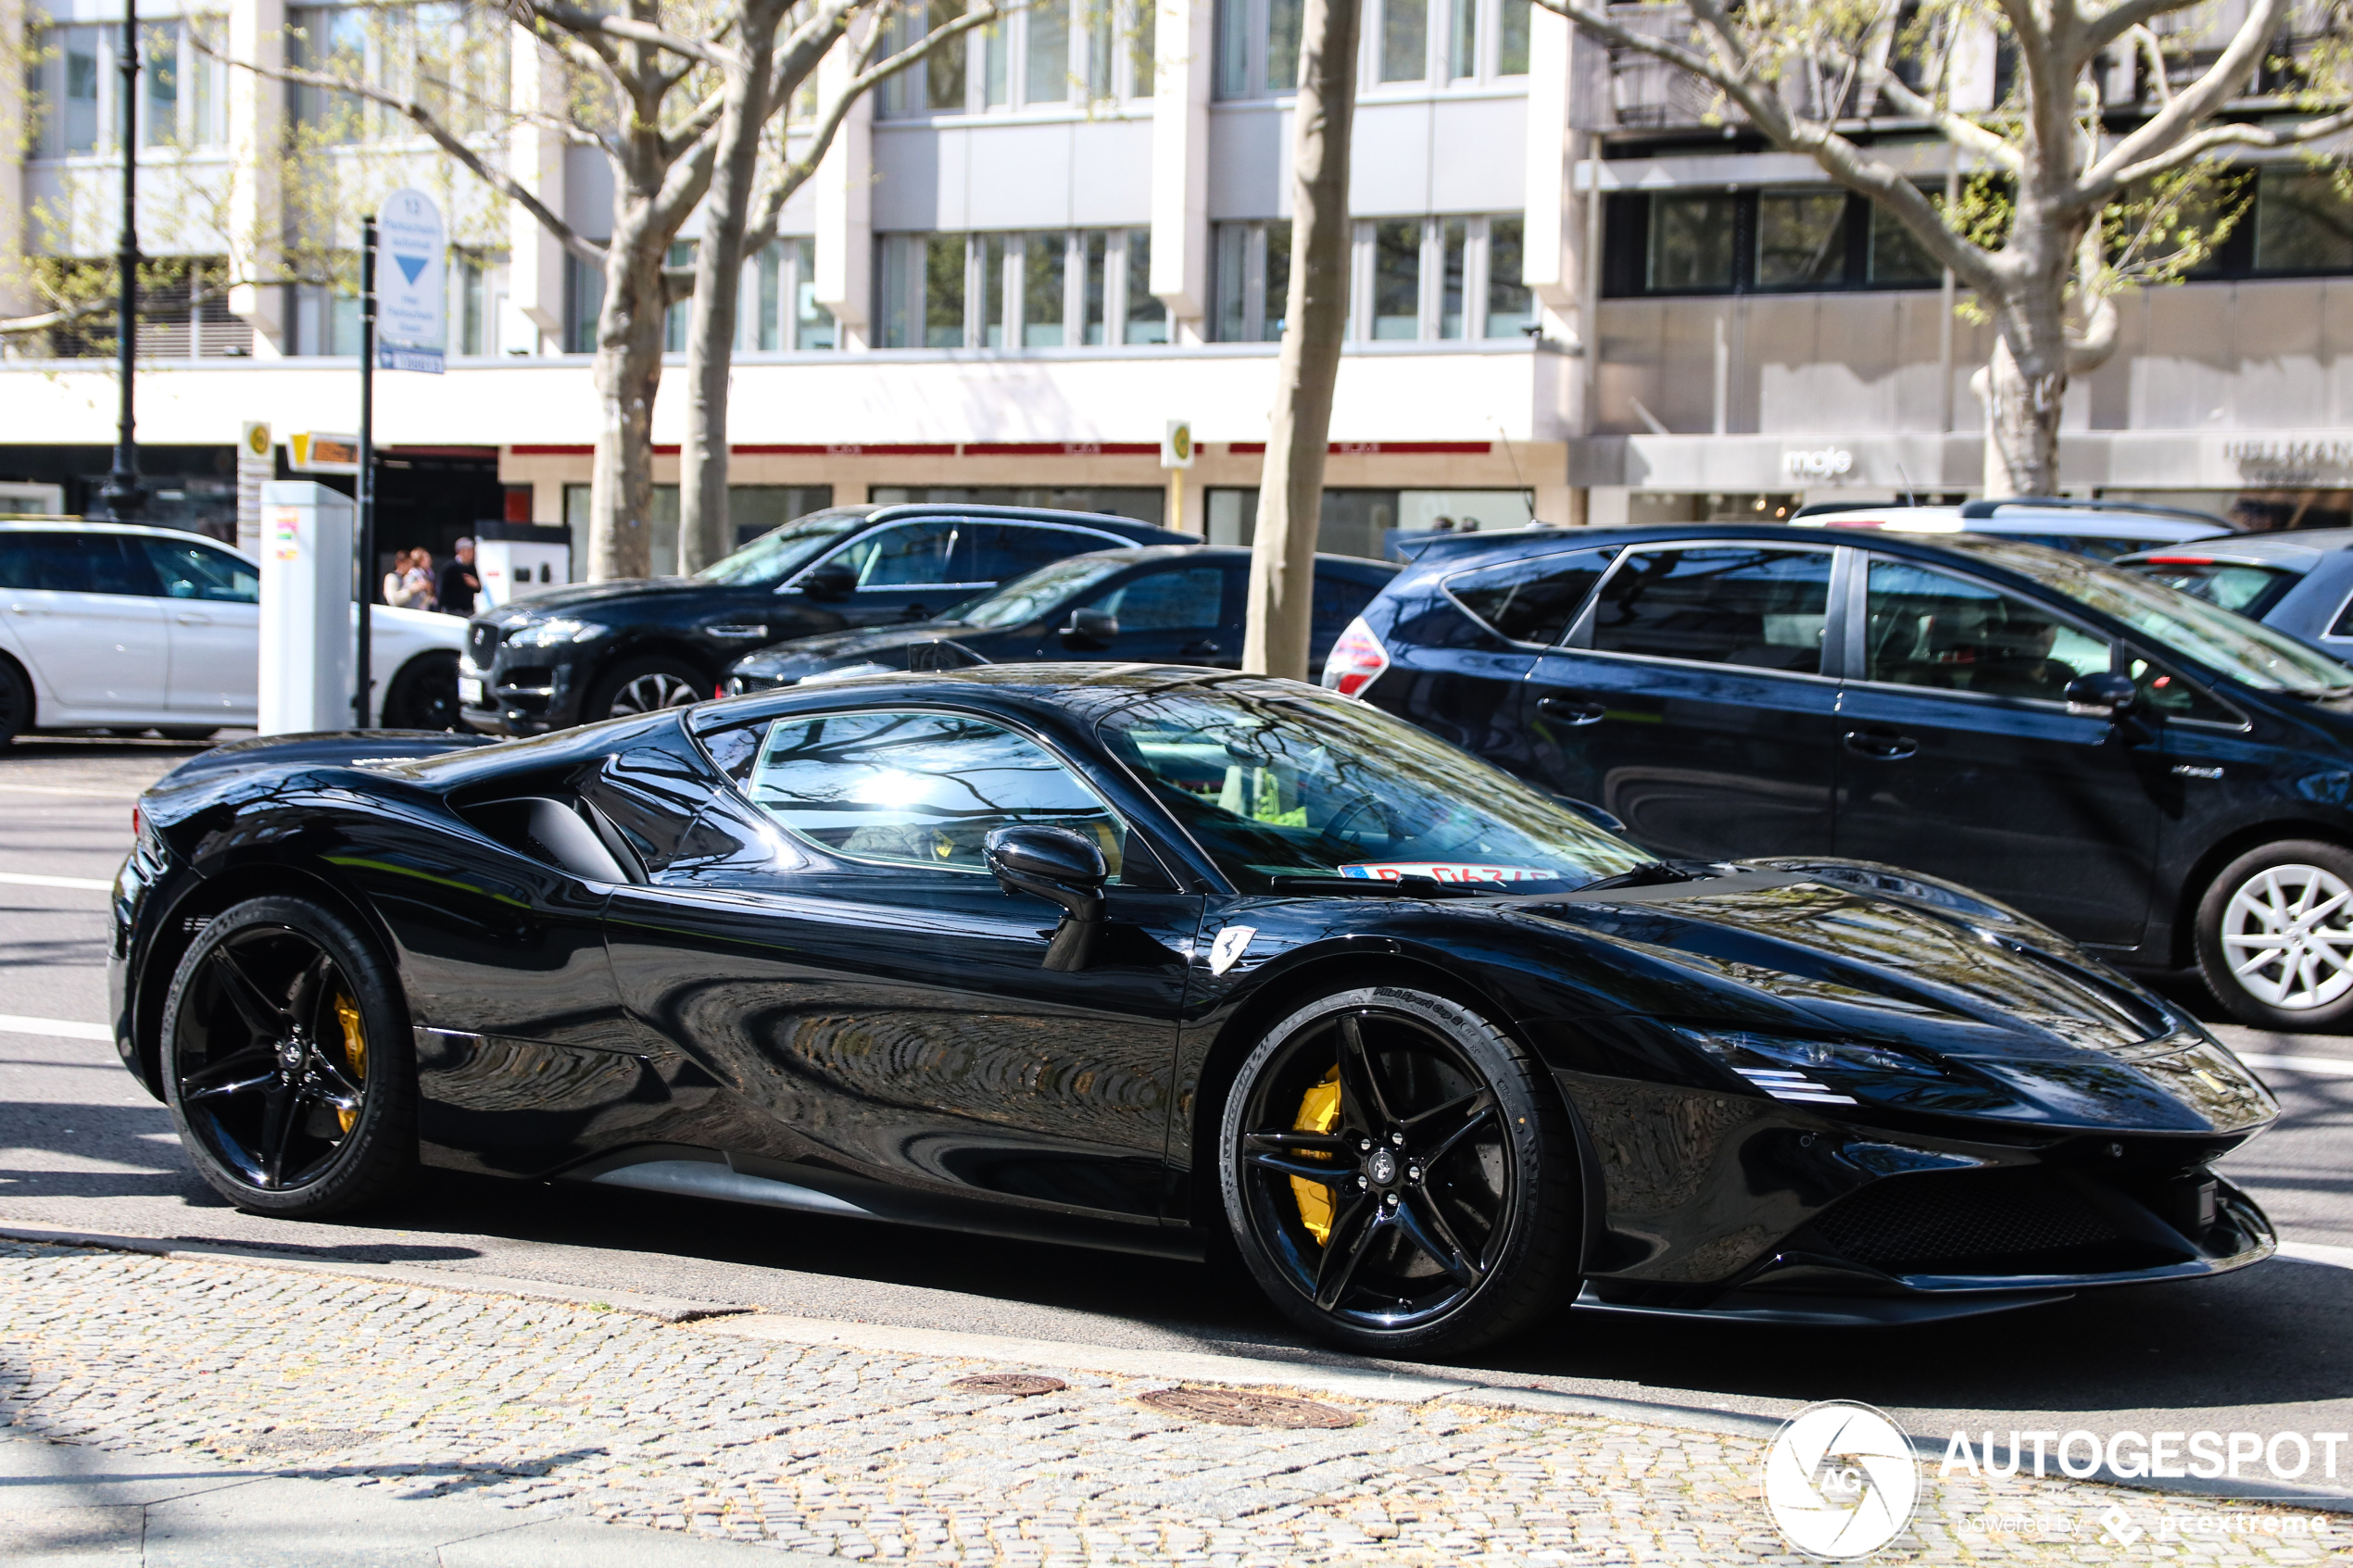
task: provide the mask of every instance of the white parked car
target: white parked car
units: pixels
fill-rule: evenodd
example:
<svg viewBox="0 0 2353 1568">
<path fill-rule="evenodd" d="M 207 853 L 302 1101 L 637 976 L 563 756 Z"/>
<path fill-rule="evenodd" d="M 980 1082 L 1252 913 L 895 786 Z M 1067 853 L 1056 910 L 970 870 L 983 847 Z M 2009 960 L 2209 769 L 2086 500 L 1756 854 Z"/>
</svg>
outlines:
<svg viewBox="0 0 2353 1568">
<path fill-rule="evenodd" d="M 259 568 L 247 558 L 202 536 L 176 530 L 121 523 L 28 520 L 0 522 L 0 746 L 32 729 L 149 729 L 190 739 L 256 723 L 258 712 Z M 390 728 L 447 729 L 457 722 L 456 670 L 467 623 L 461 617 L 377 606 L 371 616 L 371 717 Z"/>
</svg>

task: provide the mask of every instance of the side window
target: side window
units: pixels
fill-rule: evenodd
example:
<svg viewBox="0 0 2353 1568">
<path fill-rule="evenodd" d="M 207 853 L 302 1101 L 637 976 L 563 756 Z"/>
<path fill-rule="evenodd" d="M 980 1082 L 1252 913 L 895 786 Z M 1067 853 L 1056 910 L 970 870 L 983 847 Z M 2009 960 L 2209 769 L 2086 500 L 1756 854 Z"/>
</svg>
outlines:
<svg viewBox="0 0 2353 1568">
<path fill-rule="evenodd" d="M 1126 545 L 1129 541 L 1080 529 L 1006 523 L 984 523 L 968 526 L 976 545 L 976 559 L 968 580 L 975 582 L 1007 582 L 1067 557 Z"/>
<path fill-rule="evenodd" d="M 961 525 L 953 521 L 923 521 L 884 528 L 854 541 L 834 558 L 855 573 L 857 586 L 862 589 L 934 585 L 970 581 L 958 558 Z"/>
<path fill-rule="evenodd" d="M 258 603 L 258 570 L 235 557 L 203 546 L 142 538 L 138 541 L 157 581 L 163 596 L 226 602 Z"/>
<path fill-rule="evenodd" d="M 982 847 L 990 830 L 1013 823 L 1069 827 L 1097 841 L 1114 877 L 1120 872 L 1126 829 L 1090 789 L 1035 743 L 988 721 L 963 715 L 903 710 L 782 719 L 769 731 L 750 771 L 749 792 L 754 802 L 787 831 L 830 854 L 851 859 L 935 871 L 987 874 Z"/>
<path fill-rule="evenodd" d="M 1103 610 L 1117 619 L 1122 632 L 1214 630 L 1221 624 L 1221 604 L 1225 574 L 1218 567 L 1157 571 L 1134 578 L 1091 602 L 1087 608 Z"/>
<path fill-rule="evenodd" d="M 134 555 L 123 536 L 105 533 L 21 533 L 8 535 L 0 545 L 0 582 L 10 587 L 57 592 L 91 593 L 129 596 L 154 596 L 158 593 L 143 555 Z"/>
<path fill-rule="evenodd" d="M 1363 611 L 1380 592 L 1380 585 L 1333 573 L 1318 572 L 1315 579 L 1310 637 L 1317 643 L 1335 638 Z"/>
<path fill-rule="evenodd" d="M 2110 644 L 2070 625 L 2038 605 L 1969 580 L 1903 562 L 1874 558 L 1869 564 L 1866 639 L 1866 677 L 1869 681 L 2063 702 L 2067 684 L 2080 675 L 2109 671 L 2113 657 Z"/>
<path fill-rule="evenodd" d="M 1614 548 L 1590 548 L 1514 561 L 1464 573 L 1445 580 L 1445 590 L 1466 609 L 1508 640 L 1551 646 L 1558 643 L 1567 633 L 1577 614 L 1617 553 Z"/>
<path fill-rule="evenodd" d="M 1595 651 L 1663 657 L 1790 672 L 1820 673 L 1831 560 L 1829 550 L 1730 545 L 1630 552 L 1603 586 L 1595 609 L 1592 646 Z"/>
<path fill-rule="evenodd" d="M 2236 725 L 2244 723 L 2242 717 L 2184 679 L 2150 661 L 2137 657 L 2130 659 L 2126 667 L 2137 687 L 2141 707 L 2173 719 Z"/>
</svg>

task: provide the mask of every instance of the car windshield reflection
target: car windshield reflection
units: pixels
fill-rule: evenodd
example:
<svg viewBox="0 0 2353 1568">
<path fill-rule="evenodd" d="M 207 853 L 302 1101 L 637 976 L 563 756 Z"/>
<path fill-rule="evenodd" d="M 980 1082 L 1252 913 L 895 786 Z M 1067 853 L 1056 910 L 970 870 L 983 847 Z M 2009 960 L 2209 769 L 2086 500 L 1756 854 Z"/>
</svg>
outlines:
<svg viewBox="0 0 2353 1568">
<path fill-rule="evenodd" d="M 1236 686 L 1194 684 L 1141 697 L 1116 709 L 1100 723 L 1104 745 L 1140 778 L 1228 876 L 1246 892 L 1278 891 L 1286 879 L 1306 877 L 1390 884 L 1412 877 L 1491 892 L 1557 892 L 1636 872 L 1653 859 L 1514 779 L 1376 709 L 1299 688 L 1254 681 Z"/>
<path fill-rule="evenodd" d="M 778 583 L 808 563 L 840 536 L 864 522 L 867 514 L 862 510 L 817 512 L 762 536 L 695 573 L 695 581 L 731 586 L 767 586 Z"/>
<path fill-rule="evenodd" d="M 1127 560 L 1103 560 L 1078 556 L 1051 563 L 1006 584 L 986 590 L 949 610 L 944 618 L 985 629 L 996 630 L 1019 626 L 1048 614 L 1130 564 Z"/>
</svg>

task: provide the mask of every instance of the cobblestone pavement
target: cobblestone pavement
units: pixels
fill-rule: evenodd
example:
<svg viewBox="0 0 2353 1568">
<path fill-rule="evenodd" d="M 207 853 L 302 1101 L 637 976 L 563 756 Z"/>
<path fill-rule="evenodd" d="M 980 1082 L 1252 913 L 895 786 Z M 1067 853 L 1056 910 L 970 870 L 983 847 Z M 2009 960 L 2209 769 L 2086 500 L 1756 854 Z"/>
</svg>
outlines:
<svg viewBox="0 0 2353 1568">
<path fill-rule="evenodd" d="M 837 1556 L 938 1563 L 1794 1563 L 1764 1513 L 1757 1483 L 1764 1440 L 1436 1399 L 1420 1404 L 1318 1398 L 1359 1419 L 1344 1430 L 1287 1430 L 1191 1423 L 1137 1402 L 1163 1382 L 1065 1372 L 1066 1390 L 1026 1399 L 958 1392 L 955 1378 L 1017 1368 L 942 1358 L 749 1340 L 619 1311 L 282 1271 L 275 1268 L 0 1242 L 0 1425 L 107 1450 L 194 1454 L 409 1497 L 468 1495 L 548 1515 L 585 1514 Z M 2353 1519 L 2313 1536 L 2314 1516 L 2057 1481 L 1937 1482 L 1931 1465 L 1915 1525 L 1873 1562 L 2001 1562 L 2353 1561 Z M 2191 1512 L 2204 1524 L 2168 1535 L 2162 1516 Z M 2142 1533 L 2130 1549 L 2113 1545 L 2118 1523 Z"/>
</svg>

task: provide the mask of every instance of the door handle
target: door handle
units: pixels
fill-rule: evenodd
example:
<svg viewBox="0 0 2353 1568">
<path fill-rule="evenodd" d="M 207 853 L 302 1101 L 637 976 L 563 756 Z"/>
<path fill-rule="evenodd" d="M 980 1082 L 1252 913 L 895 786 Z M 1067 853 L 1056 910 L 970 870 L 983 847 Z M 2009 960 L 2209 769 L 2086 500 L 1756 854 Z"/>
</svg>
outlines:
<svg viewBox="0 0 2353 1568">
<path fill-rule="evenodd" d="M 1886 730 L 1846 731 L 1843 741 L 1847 749 L 1859 755 L 1877 759 L 1894 760 L 1907 759 L 1918 753 L 1919 743 L 1915 738 Z"/>
<path fill-rule="evenodd" d="M 1606 714 L 1606 709 L 1600 703 L 1581 698 L 1548 696 L 1539 698 L 1536 705 L 1540 713 L 1572 726 L 1579 726 L 1600 721 Z"/>
<path fill-rule="evenodd" d="M 208 625 L 212 622 L 209 617 L 199 613 L 183 612 L 177 615 L 176 619 L 179 624 L 193 626 Z"/>
</svg>

